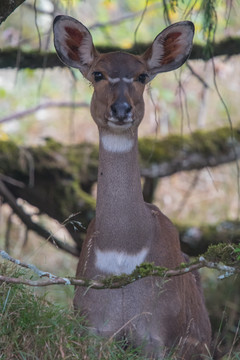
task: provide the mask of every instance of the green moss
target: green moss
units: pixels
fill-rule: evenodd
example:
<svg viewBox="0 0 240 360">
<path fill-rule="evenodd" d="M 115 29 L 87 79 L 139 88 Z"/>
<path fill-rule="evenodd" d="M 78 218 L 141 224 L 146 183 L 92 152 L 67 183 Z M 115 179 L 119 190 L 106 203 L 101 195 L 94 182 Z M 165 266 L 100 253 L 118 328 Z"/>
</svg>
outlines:
<svg viewBox="0 0 240 360">
<path fill-rule="evenodd" d="M 45 137 L 45 144 L 44 148 L 47 150 L 52 151 L 60 151 L 62 147 L 62 144 L 56 141 L 55 139 L 47 137 L 46 139 Z"/>
<path fill-rule="evenodd" d="M 12 171 L 23 170 L 20 163 L 20 158 L 21 150 L 19 150 L 19 148 L 17 144 L 16 144 L 12 141 L 0 141 L 0 169 L 3 174 L 8 174 Z"/>
<path fill-rule="evenodd" d="M 189 267 L 190 263 L 183 263 L 185 262 L 182 263 L 176 268 L 180 269 L 184 269 L 188 267 Z"/>
<path fill-rule="evenodd" d="M 188 135 L 171 135 L 159 140 L 155 138 L 145 138 L 139 140 L 139 150 L 143 164 L 155 163 L 159 163 L 173 160 L 177 157 L 182 157 L 183 158 L 195 152 L 202 156 L 206 156 L 224 153 L 228 152 L 232 149 L 233 145 L 240 141 L 240 132 L 237 128 L 232 130 L 228 127 L 220 128 L 213 131 L 196 131 Z"/>
<path fill-rule="evenodd" d="M 206 260 L 214 262 L 221 262 L 225 264 L 226 265 L 232 266 L 238 264 L 240 265 L 240 263 L 238 259 L 237 254 L 235 250 L 237 248 L 236 246 L 232 244 L 221 243 L 217 245 L 210 245 L 208 249 L 204 256 Z"/>
<path fill-rule="evenodd" d="M 111 276 L 107 278 L 103 279 L 103 285 L 107 288 L 116 287 L 114 286 L 115 284 L 117 288 L 120 288 L 132 282 L 133 280 L 133 279 L 132 275 L 122 274 L 123 275 L 115 276 Z"/>
<path fill-rule="evenodd" d="M 193 133 L 190 138 L 190 144 L 193 150 L 199 151 L 203 155 L 213 155 L 223 153 L 231 147 L 232 147 L 234 141 L 240 141 L 240 137 L 238 131 L 231 132 L 231 129 L 228 127 L 206 132 L 202 131 L 197 131 Z"/>
<path fill-rule="evenodd" d="M 175 135 L 171 135 L 166 138 L 159 140 L 153 138 L 149 138 L 139 139 L 139 150 L 142 162 L 147 164 L 156 162 L 158 163 L 167 161 L 171 160 L 176 153 L 181 150 L 184 142 L 184 138 L 180 136 Z"/>
<path fill-rule="evenodd" d="M 134 271 L 130 274 L 129 275 L 125 274 L 124 274 L 117 276 L 111 276 L 107 278 L 103 279 L 103 283 L 106 288 L 113 287 L 115 286 L 119 288 L 120 287 L 125 286 L 139 279 L 149 276 L 158 276 L 163 277 L 168 269 L 163 267 L 153 265 L 155 264 L 153 263 L 142 263 L 142 264 L 136 267 Z"/>
<path fill-rule="evenodd" d="M 91 209 L 95 209 L 96 207 L 96 202 L 95 198 L 94 198 L 89 194 L 82 189 L 79 185 L 80 184 L 75 182 L 72 184 L 74 189 L 76 193 L 77 198 L 82 199 Z"/>
<path fill-rule="evenodd" d="M 154 263 L 142 263 L 142 264 L 136 267 L 132 274 L 135 278 L 142 278 L 150 275 L 163 276 L 167 269 L 167 268 L 162 267 L 154 265 Z"/>
<path fill-rule="evenodd" d="M 12 152 L 18 151 L 18 146 L 12 141 L 0 141 L 0 155 L 1 153 L 5 154 L 3 153 L 8 153 L 8 154 Z"/>
<path fill-rule="evenodd" d="M 66 149 L 66 153 L 65 154 L 68 159 L 69 163 L 70 164 L 72 169 L 75 169 L 78 174 L 81 173 L 81 177 L 85 175 L 86 171 L 90 172 L 90 176 L 93 170 L 94 172 L 95 177 L 97 175 L 98 157 L 98 146 L 88 143 L 82 143 L 77 145 L 72 146 L 68 146 Z"/>
</svg>

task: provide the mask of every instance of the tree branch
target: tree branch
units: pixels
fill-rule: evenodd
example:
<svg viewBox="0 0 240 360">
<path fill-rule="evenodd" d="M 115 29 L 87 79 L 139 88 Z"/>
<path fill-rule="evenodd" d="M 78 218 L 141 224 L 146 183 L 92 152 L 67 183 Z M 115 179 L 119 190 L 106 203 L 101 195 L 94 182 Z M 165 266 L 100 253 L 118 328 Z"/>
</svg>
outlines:
<svg viewBox="0 0 240 360">
<path fill-rule="evenodd" d="M 143 177 L 158 178 L 169 176 L 180 171 L 199 170 L 208 167 L 213 167 L 237 160 L 240 156 L 240 130 L 236 129 L 220 128 L 213 131 L 206 132 L 202 131 L 194 131 L 191 135 L 183 136 L 171 135 L 155 142 L 151 139 L 139 139 L 139 149 L 141 157 L 141 174 Z"/>
<path fill-rule="evenodd" d="M 27 227 L 30 230 L 34 231 L 56 247 L 65 251 L 75 256 L 79 256 L 79 250 L 75 247 L 70 246 L 69 244 L 65 243 L 58 239 L 56 237 L 43 227 L 35 222 L 33 222 L 30 216 L 26 214 L 23 210 L 17 203 L 11 192 L 10 192 L 2 181 L 0 181 L 0 195 L 2 195 L 8 203 L 12 209 L 18 216 Z"/>
<path fill-rule="evenodd" d="M 66 66 L 60 61 L 55 52 L 43 52 L 35 51 L 27 52 L 20 49 L 5 49 L 0 52 L 0 68 L 13 68 L 17 67 L 20 69 L 31 68 L 29 69 L 45 68 L 62 67 Z M 212 56 L 231 56 L 240 54 L 240 38 L 236 37 L 237 38 L 227 38 L 218 43 L 214 44 L 212 47 Z M 211 56 L 206 54 L 204 45 L 194 44 L 190 58 L 192 60 L 201 59 L 205 61 L 209 60 Z M 151 44 L 138 43 L 129 49 L 123 49 L 128 52 L 135 54 L 143 53 Z M 104 53 L 105 52 L 118 51 L 123 50 L 117 46 L 102 46 L 98 45 L 100 46 L 96 46 L 99 51 Z"/>
<path fill-rule="evenodd" d="M 79 108 L 84 107 L 89 108 L 89 104 L 84 102 L 46 102 L 48 103 L 39 104 L 38 106 L 30 108 L 26 110 L 9 115 L 0 119 L 0 123 L 4 123 L 13 120 L 20 119 L 27 116 L 31 115 L 31 114 L 43 109 L 50 108 L 55 108 L 60 107 L 58 108 L 64 107 Z"/>
<path fill-rule="evenodd" d="M 0 275 L 0 282 L 16 284 L 22 284 L 30 286 L 35 286 L 64 285 L 82 286 L 84 287 L 96 289 L 114 289 L 121 288 L 138 280 L 150 276 L 157 276 L 165 279 L 170 277 L 183 275 L 200 269 L 201 268 L 205 267 L 223 272 L 224 273 L 218 277 L 221 279 L 240 273 L 240 268 L 208 261 L 202 256 L 194 263 L 190 264 L 182 264 L 181 267 L 173 270 L 165 268 L 148 263 L 144 263 L 141 265 L 136 267 L 132 274 L 128 275 L 124 274 L 119 276 L 114 276 L 102 279 L 97 281 L 95 280 L 80 278 L 82 279 L 77 278 L 59 277 L 48 272 L 43 272 L 33 265 L 24 263 L 19 260 L 13 258 L 4 251 L 0 250 L 1 257 L 20 266 L 31 270 L 40 277 L 47 277 L 49 280 L 37 280 L 35 281 L 26 279 L 9 277 L 8 276 Z"/>
</svg>

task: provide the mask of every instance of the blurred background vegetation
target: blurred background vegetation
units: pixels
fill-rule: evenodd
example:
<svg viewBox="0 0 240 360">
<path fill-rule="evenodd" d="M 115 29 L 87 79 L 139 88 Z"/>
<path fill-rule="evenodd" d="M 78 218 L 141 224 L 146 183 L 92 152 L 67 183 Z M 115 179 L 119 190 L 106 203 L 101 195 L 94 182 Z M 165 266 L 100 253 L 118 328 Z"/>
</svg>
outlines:
<svg viewBox="0 0 240 360">
<path fill-rule="evenodd" d="M 203 166 L 187 171 L 177 170 L 172 176 L 143 180 L 144 186 L 151 188 L 149 198 L 184 231 L 185 242 L 198 242 L 205 230 L 214 229 L 210 236 L 210 242 L 214 242 L 219 232 L 224 233 L 226 246 L 230 246 L 232 240 L 239 244 L 239 166 L 237 160 L 239 156 L 238 139 L 233 135 L 232 128 L 239 134 L 240 128 L 239 110 L 240 76 L 240 27 L 239 22 L 240 0 L 158 0 L 26 0 L 1 23 L 0 32 L 0 180 L 3 185 L 0 196 L 0 246 L 14 256 L 60 276 L 74 276 L 77 262 L 77 257 L 59 249 L 41 236 L 23 221 L 22 213 L 16 215 L 17 208 L 29 217 L 30 222 L 36 223 L 65 244 L 79 252 L 81 243 L 76 238 L 84 238 L 85 228 L 94 213 L 94 200 L 96 193 L 96 175 L 98 134 L 89 112 L 92 88 L 78 71 L 59 66 L 53 47 L 52 22 L 56 15 L 65 14 L 75 17 L 90 29 L 96 46 L 105 52 L 110 47 L 137 51 L 147 46 L 163 28 L 171 23 L 187 19 L 193 21 L 196 29 L 193 52 L 187 64 L 177 71 L 157 76 L 145 92 L 145 117 L 139 131 L 142 147 L 149 146 L 144 159 L 144 167 L 152 165 L 154 152 L 162 140 L 181 139 L 183 148 L 185 136 L 191 137 L 195 132 L 203 134 L 203 144 L 213 143 L 209 135 L 222 128 L 230 130 L 227 141 L 233 144 L 233 158 L 222 165 L 211 167 Z M 240 315 L 240 279 L 234 277 L 220 281 L 216 272 L 205 270 L 201 272 L 206 299 L 213 326 L 214 338 L 224 350 L 228 349 L 240 353 L 239 335 Z M 47 299 L 71 306 L 73 290 L 66 287 L 48 289 Z M 0 10 L 0 20 L 8 7 L 3 0 Z M 64 211 L 59 215 L 56 209 L 49 210 L 55 203 L 59 210 L 63 202 Z M 71 173 L 72 188 L 64 193 Z M 211 151 L 204 154 L 207 159 L 212 157 Z M 68 198 L 70 192 L 77 202 Z M 8 197 L 5 189 L 11 193 Z M 29 56 L 28 64 L 24 63 Z M 58 199 L 53 196 L 54 190 Z M 25 192 L 20 189 L 24 186 Z"/>
</svg>

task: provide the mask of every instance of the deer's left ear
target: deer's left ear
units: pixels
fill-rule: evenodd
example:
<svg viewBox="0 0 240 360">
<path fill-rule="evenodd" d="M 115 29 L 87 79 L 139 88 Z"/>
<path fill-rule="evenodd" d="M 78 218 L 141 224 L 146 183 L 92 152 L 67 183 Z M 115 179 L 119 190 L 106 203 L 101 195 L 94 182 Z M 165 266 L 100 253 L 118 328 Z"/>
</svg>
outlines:
<svg viewBox="0 0 240 360">
<path fill-rule="evenodd" d="M 171 25 L 161 32 L 155 39 L 150 47 L 146 51 L 141 57 L 146 61 L 150 80 L 159 73 L 174 70 L 181 66 L 188 58 L 191 52 L 192 48 L 192 42 L 194 34 L 194 24 L 189 21 L 183 21 Z"/>
</svg>

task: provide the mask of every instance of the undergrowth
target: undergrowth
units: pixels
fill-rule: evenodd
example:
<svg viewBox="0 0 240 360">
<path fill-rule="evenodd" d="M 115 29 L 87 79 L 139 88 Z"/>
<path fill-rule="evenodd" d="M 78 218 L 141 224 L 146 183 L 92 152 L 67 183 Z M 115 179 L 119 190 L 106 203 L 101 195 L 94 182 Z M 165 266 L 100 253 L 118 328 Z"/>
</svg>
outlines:
<svg viewBox="0 0 240 360">
<path fill-rule="evenodd" d="M 142 360 L 147 359 L 140 355 L 138 350 L 127 347 L 121 342 L 111 341 L 90 334 L 84 324 L 84 319 L 79 316 L 70 309 L 59 306 L 46 300 L 45 296 L 36 295 L 32 289 L 23 285 L 16 285 L 4 283 L 0 283 L 0 360 L 53 360 L 58 359 L 101 360 Z M 26 272 L 13 266 L 6 265 L 6 263 L 0 263 L 0 274 L 13 277 L 26 276 Z M 232 353 L 223 358 L 227 360 L 240 360 L 240 353 Z M 164 360 L 170 360 L 170 356 Z"/>
<path fill-rule="evenodd" d="M 138 355 L 137 351 L 130 348 L 124 350 L 121 342 L 108 342 L 89 333 L 83 324 L 83 320 L 70 309 L 63 308 L 46 300 L 44 296 L 40 296 L 35 295 L 33 290 L 23 285 L 10 285 L 3 282 L 0 286 L 0 360 L 7 360 L 24 359 L 31 360 L 79 359 L 94 360 L 98 359 L 115 360 L 131 360 L 138 359 L 143 360 L 144 358 Z M 17 277 L 22 275 L 21 271 L 0 264 L 0 273 L 3 275 Z"/>
</svg>

